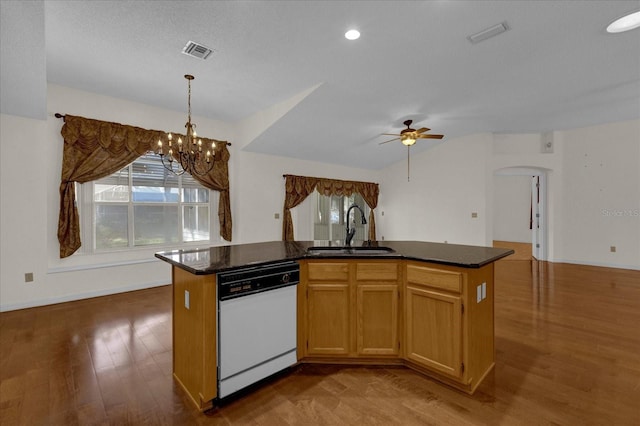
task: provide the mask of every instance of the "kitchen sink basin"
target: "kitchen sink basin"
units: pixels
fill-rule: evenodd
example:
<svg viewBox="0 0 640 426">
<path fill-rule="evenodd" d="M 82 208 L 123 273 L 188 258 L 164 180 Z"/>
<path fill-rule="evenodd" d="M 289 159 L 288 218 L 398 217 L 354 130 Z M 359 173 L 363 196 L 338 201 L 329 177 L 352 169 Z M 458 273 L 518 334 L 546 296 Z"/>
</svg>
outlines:
<svg viewBox="0 0 640 426">
<path fill-rule="evenodd" d="M 365 246 L 359 247 L 337 247 L 321 246 L 319 247 L 311 247 L 307 249 L 307 254 L 317 256 L 357 256 L 368 255 L 373 256 L 378 255 L 385 255 L 395 253 L 395 250 L 388 247 L 369 247 Z"/>
</svg>

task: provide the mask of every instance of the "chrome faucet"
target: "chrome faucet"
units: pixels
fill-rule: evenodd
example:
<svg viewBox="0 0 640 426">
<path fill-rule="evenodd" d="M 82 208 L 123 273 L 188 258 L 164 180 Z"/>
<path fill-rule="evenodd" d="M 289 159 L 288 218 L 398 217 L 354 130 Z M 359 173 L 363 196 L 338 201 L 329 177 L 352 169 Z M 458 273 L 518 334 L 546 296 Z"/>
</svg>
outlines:
<svg viewBox="0 0 640 426">
<path fill-rule="evenodd" d="M 350 228 L 349 224 L 349 220 L 350 214 L 352 209 L 356 208 L 360 211 L 361 215 L 361 222 L 364 226 L 367 223 L 364 212 L 358 205 L 354 204 L 350 206 L 347 212 L 346 219 L 347 227 L 346 225 L 346 230 L 345 247 L 351 247 L 351 242 L 354 236 L 356 231 L 355 227 Z M 355 218 L 354 223 L 355 225 Z"/>
</svg>

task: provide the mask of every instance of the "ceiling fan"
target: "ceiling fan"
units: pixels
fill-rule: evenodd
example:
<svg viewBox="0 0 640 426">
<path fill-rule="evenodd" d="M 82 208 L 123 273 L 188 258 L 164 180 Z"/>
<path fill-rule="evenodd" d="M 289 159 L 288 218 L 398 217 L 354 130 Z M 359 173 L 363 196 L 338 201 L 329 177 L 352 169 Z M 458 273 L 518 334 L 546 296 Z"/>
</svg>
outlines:
<svg viewBox="0 0 640 426">
<path fill-rule="evenodd" d="M 394 134 L 384 133 L 381 135 L 397 136 L 394 138 L 380 143 L 380 145 L 399 140 L 407 147 L 407 180 L 409 181 L 410 175 L 409 171 L 410 165 L 410 147 L 416 143 L 417 139 L 442 139 L 445 135 L 431 134 L 424 134 L 430 130 L 430 129 L 423 127 L 417 130 L 411 128 L 412 120 L 405 120 L 404 125 L 408 127 L 402 130 L 399 134 Z"/>
<path fill-rule="evenodd" d="M 399 134 L 395 134 L 383 133 L 382 135 L 398 136 L 394 138 L 380 143 L 381 144 L 385 144 L 396 140 L 400 140 L 404 145 L 409 146 L 414 145 L 417 139 L 442 139 L 445 135 L 423 134 L 431 129 L 423 127 L 417 130 L 411 128 L 412 120 L 405 120 L 404 125 L 408 127 L 402 130 Z"/>
</svg>

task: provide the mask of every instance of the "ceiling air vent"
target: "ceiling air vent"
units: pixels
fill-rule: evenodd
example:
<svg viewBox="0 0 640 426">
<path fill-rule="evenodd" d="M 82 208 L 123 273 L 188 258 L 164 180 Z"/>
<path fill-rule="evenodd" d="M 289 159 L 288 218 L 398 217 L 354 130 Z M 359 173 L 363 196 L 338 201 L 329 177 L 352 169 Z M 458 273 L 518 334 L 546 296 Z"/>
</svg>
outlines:
<svg viewBox="0 0 640 426">
<path fill-rule="evenodd" d="M 190 40 L 183 49 L 182 52 L 183 53 L 190 56 L 201 59 L 206 59 L 212 53 L 212 49 L 206 47 L 206 46 L 196 43 Z"/>
<path fill-rule="evenodd" d="M 509 30 L 509 27 L 506 21 L 499 24 L 493 26 L 477 33 L 469 36 L 467 38 L 472 44 L 476 44 L 480 42 Z"/>
</svg>

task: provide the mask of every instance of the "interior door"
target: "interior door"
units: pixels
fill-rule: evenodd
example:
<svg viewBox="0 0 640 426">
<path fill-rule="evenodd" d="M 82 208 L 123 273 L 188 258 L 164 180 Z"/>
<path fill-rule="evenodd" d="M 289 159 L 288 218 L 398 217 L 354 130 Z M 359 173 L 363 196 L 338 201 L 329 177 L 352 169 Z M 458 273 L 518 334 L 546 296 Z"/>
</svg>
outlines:
<svg viewBox="0 0 640 426">
<path fill-rule="evenodd" d="M 547 178 L 545 172 L 532 176 L 531 192 L 532 220 L 532 254 L 535 259 L 544 261 L 547 260 L 546 221 L 547 212 L 546 207 Z"/>
<path fill-rule="evenodd" d="M 541 216 L 540 205 L 540 176 L 532 176 L 531 187 L 531 217 L 532 239 L 532 254 L 535 259 L 541 259 L 540 246 L 541 248 L 540 233 L 540 220 Z"/>
</svg>

